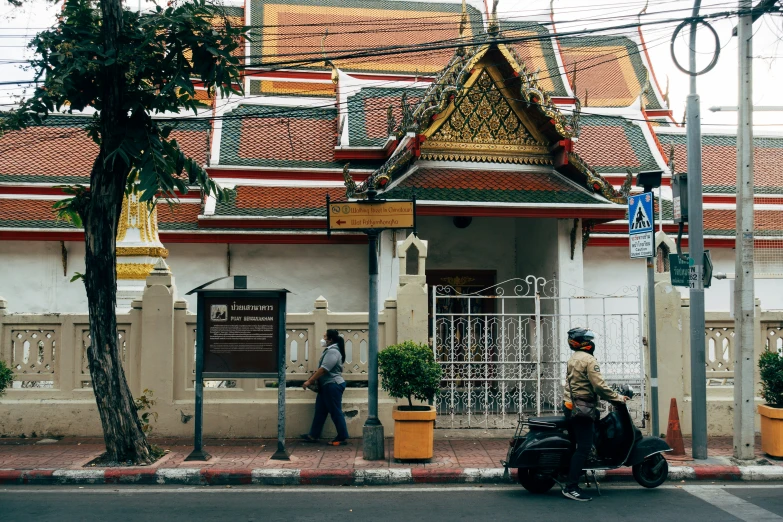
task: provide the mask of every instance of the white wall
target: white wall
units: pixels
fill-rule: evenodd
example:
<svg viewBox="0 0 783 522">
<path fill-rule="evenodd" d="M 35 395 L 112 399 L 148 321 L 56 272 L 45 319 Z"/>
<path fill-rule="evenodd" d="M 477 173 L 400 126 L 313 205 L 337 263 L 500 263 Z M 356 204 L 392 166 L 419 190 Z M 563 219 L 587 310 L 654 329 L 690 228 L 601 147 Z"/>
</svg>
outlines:
<svg viewBox="0 0 783 522">
<path fill-rule="evenodd" d="M 0 241 L 0 295 L 8 301 L 9 312 L 14 313 L 30 312 L 35 313 L 85 313 L 87 309 L 86 293 L 82 281 L 69 282 L 75 272 L 84 273 L 84 244 L 80 242 L 64 242 L 67 253 L 67 270 L 64 276 L 60 242 L 18 241 Z"/>
<path fill-rule="evenodd" d="M 314 302 L 321 294 L 327 298 L 330 311 L 345 312 L 367 311 L 367 247 L 363 245 L 274 245 L 232 244 L 231 249 L 231 275 L 248 275 L 248 287 L 285 288 L 292 292 L 288 298 L 288 312 L 307 312 L 312 310 Z M 227 275 L 226 244 L 170 244 L 168 262 L 175 277 L 180 296 L 188 300 L 190 310 L 195 311 L 196 307 L 195 296 L 183 296 L 185 292 L 212 279 Z"/>
<path fill-rule="evenodd" d="M 590 247 L 589 242 L 584 256 L 585 278 L 585 286 L 590 291 L 608 294 L 619 292 L 633 285 L 646 285 L 646 265 L 644 260 L 633 260 L 629 258 L 627 247 Z M 783 279 L 755 279 L 755 295 L 761 302 L 761 310 L 783 310 Z M 705 290 L 705 310 L 709 312 L 728 312 L 730 307 L 730 280 L 719 280 L 713 277 L 711 287 Z M 735 249 L 719 248 L 710 249 L 715 273 L 721 272 L 731 274 L 735 273 Z M 690 296 L 687 288 L 675 287 L 684 298 Z"/>
<path fill-rule="evenodd" d="M 367 310 L 367 247 L 363 245 L 231 245 L 231 271 L 233 275 L 249 275 L 248 285 L 252 287 L 287 288 L 292 292 L 287 303 L 290 312 L 307 312 L 312 310 L 314 302 L 319 295 L 326 296 L 331 311 L 354 312 Z M 80 242 L 65 242 L 68 253 L 67 275 L 63 275 L 60 242 L 30 242 L 0 241 L 0 296 L 6 299 L 10 313 L 84 313 L 88 310 L 83 282 L 68 282 L 75 272 L 84 272 L 84 244 Z M 212 279 L 227 275 L 226 244 L 168 244 L 170 255 L 167 261 L 175 277 L 179 297 L 188 300 L 190 310 L 195 312 L 196 306 L 195 296 L 184 296 L 186 292 Z M 391 257 L 391 247 L 386 245 L 387 257 Z M 391 260 L 386 260 L 387 272 Z M 387 297 L 381 293 L 381 301 Z"/>
<path fill-rule="evenodd" d="M 513 219 L 495 218 L 474 218 L 466 229 L 455 228 L 452 217 L 427 216 L 416 219 L 420 239 L 429 240 L 427 264 L 427 270 L 453 269 L 458 270 L 497 270 L 497 282 L 499 282 L 516 276 L 515 224 Z"/>
</svg>

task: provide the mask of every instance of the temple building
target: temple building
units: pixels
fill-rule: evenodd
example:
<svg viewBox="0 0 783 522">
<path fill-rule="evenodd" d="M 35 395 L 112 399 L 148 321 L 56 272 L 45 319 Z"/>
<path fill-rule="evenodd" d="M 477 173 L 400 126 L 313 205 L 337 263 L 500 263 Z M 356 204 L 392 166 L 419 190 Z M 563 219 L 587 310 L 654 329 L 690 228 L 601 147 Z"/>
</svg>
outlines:
<svg viewBox="0 0 783 522">
<path fill-rule="evenodd" d="M 289 311 L 306 312 L 320 295 L 328 297 L 332 311 L 367 310 L 367 237 L 360 233 L 326 233 L 326 195 L 333 201 L 365 198 L 369 189 L 385 200 L 417 198 L 417 236 L 428 242 L 427 283 L 479 290 L 512 279 L 533 276 L 555 281 L 562 295 L 605 295 L 645 283 L 645 261 L 629 259 L 625 203 L 639 171 L 663 170 L 663 185 L 656 203 L 660 271 L 666 271 L 677 228 L 672 221 L 671 172 L 687 170 L 684 127 L 677 123 L 650 61 L 642 30 L 626 36 L 558 36 L 556 24 L 498 19 L 482 2 L 459 3 L 322 0 L 252 0 L 225 10 L 231 22 L 250 26 L 252 38 L 245 43 L 244 95 L 220 100 L 199 91 L 210 108 L 197 116 L 183 116 L 172 135 L 221 185 L 235 189 L 235 198 L 227 205 L 191 192 L 172 205 L 160 203 L 152 214 L 131 199 L 125 202 L 118 240 L 119 309 L 127 309 L 157 260 L 164 257 L 184 291 L 221 276 L 246 273 L 255 286 L 291 288 Z M 96 147 L 85 131 L 89 114 L 49 116 L 41 125 L 0 136 L 0 291 L 12 313 L 86 312 L 86 298 L 82 284 L 69 282 L 74 272 L 84 272 L 83 231 L 55 217 L 51 204 L 65 197 L 59 185 L 87 183 Z M 717 272 L 734 272 L 736 135 L 703 131 L 705 240 Z M 782 238 L 778 218 L 783 175 L 783 136 L 756 136 L 757 222 L 769 246 Z M 381 302 L 395 298 L 400 276 L 398 244 L 410 231 L 384 232 L 379 242 Z M 707 310 L 728 311 L 729 283 L 717 280 L 707 292 Z M 433 42 L 468 43 L 399 54 L 363 54 L 365 48 L 420 45 Z M 778 281 L 756 287 L 765 309 L 783 308 Z M 333 60 L 313 61 L 328 54 Z"/>
</svg>

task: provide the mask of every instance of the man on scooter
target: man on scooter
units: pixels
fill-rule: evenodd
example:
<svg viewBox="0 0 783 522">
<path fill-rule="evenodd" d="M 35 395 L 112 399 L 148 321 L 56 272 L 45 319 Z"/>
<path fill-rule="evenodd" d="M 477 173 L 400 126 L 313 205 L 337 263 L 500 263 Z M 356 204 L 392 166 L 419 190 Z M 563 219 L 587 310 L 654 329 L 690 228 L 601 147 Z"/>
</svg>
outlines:
<svg viewBox="0 0 783 522">
<path fill-rule="evenodd" d="M 597 408 L 599 399 L 616 402 L 629 400 L 628 398 L 617 393 L 606 384 L 601 374 L 598 362 L 594 356 L 595 345 L 593 341 L 596 333 L 584 328 L 573 328 L 568 333 L 568 345 L 574 352 L 567 364 L 567 369 L 563 408 L 569 420 L 569 429 L 576 444 L 576 449 L 571 460 L 567 482 L 562 494 L 568 498 L 579 501 L 591 501 L 591 497 L 579 488 L 579 480 L 593 446 L 594 432 L 594 425 L 600 415 Z"/>
</svg>

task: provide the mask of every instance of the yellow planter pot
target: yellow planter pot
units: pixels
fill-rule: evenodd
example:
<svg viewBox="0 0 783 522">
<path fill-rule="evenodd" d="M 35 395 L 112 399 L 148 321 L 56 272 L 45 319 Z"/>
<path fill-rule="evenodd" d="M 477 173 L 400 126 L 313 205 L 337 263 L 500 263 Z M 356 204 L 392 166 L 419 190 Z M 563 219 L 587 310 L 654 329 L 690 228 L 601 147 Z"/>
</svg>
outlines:
<svg viewBox="0 0 783 522">
<path fill-rule="evenodd" d="M 761 418 L 761 439 L 762 451 L 774 457 L 783 457 L 783 408 L 777 408 L 766 405 L 758 405 L 758 412 Z"/>
<path fill-rule="evenodd" d="M 396 405 L 391 413 L 395 423 L 394 432 L 394 458 L 400 460 L 431 459 L 433 455 L 434 425 L 436 413 L 434 406 L 425 411 L 400 411 Z"/>
</svg>

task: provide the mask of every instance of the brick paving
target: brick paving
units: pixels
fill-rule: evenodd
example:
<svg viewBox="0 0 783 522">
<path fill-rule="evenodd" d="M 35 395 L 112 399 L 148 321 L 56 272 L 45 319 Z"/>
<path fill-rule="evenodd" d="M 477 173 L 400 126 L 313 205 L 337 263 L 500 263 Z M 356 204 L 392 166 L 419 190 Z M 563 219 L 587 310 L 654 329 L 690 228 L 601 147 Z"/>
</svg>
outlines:
<svg viewBox="0 0 783 522">
<path fill-rule="evenodd" d="M 287 448 L 291 456 L 291 461 L 272 460 L 271 457 L 276 448 L 276 441 L 269 439 L 226 439 L 205 441 L 205 448 L 213 457 L 207 462 L 184 462 L 191 449 L 191 441 L 187 439 L 152 439 L 153 443 L 170 452 L 150 467 L 172 469 L 276 469 L 341 470 L 395 468 L 451 469 L 460 468 L 497 468 L 506 454 L 508 439 L 482 438 L 472 439 L 434 440 L 434 458 L 427 462 L 395 461 L 391 456 L 393 452 L 393 439 L 386 440 L 386 459 L 381 461 L 365 461 L 362 457 L 362 441 L 353 438 L 347 446 L 333 447 L 324 443 L 310 444 L 294 440 L 288 441 Z M 0 470 L 25 470 L 82 469 L 105 451 L 101 438 L 66 438 L 50 444 L 39 443 L 40 439 L 6 439 L 0 439 Z M 709 440 L 708 450 L 710 457 L 731 457 L 733 440 L 729 437 L 714 437 Z M 756 454 L 759 459 L 765 457 L 760 450 L 760 440 L 756 440 Z M 690 455 L 691 439 L 685 439 L 686 454 Z M 699 466 L 698 462 L 685 459 L 684 465 Z M 783 461 L 768 459 L 771 463 L 783 466 Z"/>
</svg>

